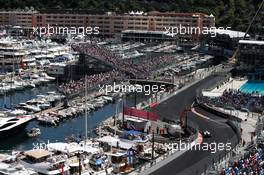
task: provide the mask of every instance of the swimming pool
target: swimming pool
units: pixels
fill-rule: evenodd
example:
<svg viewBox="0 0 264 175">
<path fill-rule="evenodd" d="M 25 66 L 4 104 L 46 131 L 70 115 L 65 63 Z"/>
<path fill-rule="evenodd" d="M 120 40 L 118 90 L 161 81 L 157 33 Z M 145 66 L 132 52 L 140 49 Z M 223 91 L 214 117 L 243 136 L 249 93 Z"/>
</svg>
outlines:
<svg viewBox="0 0 264 175">
<path fill-rule="evenodd" d="M 262 95 L 264 95 L 264 82 L 254 82 L 248 81 L 240 87 L 240 91 L 244 92 L 245 93 L 250 93 L 257 92 L 261 94 Z"/>
</svg>

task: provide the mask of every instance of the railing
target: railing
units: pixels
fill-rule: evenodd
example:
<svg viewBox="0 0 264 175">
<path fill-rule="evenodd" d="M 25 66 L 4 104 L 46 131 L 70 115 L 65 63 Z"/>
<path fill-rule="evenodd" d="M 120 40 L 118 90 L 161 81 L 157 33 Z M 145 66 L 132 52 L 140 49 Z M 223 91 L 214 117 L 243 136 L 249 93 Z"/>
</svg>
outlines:
<svg viewBox="0 0 264 175">
<path fill-rule="evenodd" d="M 229 151 L 224 150 L 226 151 L 219 152 L 219 154 L 214 157 L 211 157 L 211 161 L 212 163 L 211 165 L 205 164 L 204 163 L 204 167 L 205 167 L 203 171 L 198 174 L 207 175 L 219 174 L 219 170 L 227 164 L 227 159 L 231 158 L 235 153 L 236 155 L 237 149 L 238 151 L 240 146 L 239 144 L 239 140 L 237 140 L 237 136 L 235 135 L 230 139 L 230 143 L 232 143 L 232 149 Z M 206 157 L 204 160 L 207 159 Z M 231 142 L 234 141 L 233 143 Z"/>
<path fill-rule="evenodd" d="M 158 158 L 148 163 L 146 163 L 141 166 L 140 166 L 132 173 L 130 174 L 136 174 L 140 173 L 141 175 L 145 175 L 153 173 L 155 171 L 160 168 L 164 166 L 181 155 L 185 153 L 189 149 L 184 150 L 180 150 L 174 149 L 174 145 L 179 143 L 175 142 L 170 144 L 171 146 L 167 153 L 158 157 Z M 196 133 L 189 138 L 189 144 L 193 145 L 190 147 L 192 147 L 197 143 L 198 135 L 198 130 L 196 130 Z"/>
</svg>

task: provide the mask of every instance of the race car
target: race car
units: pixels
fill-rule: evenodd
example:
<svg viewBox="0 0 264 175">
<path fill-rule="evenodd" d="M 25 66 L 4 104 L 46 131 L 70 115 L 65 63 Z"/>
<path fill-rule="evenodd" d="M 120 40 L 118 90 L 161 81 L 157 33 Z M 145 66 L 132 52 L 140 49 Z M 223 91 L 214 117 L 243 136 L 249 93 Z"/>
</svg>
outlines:
<svg viewBox="0 0 264 175">
<path fill-rule="evenodd" d="M 207 131 L 202 132 L 202 134 L 204 138 L 208 138 L 212 137 L 210 132 L 206 130 Z"/>
</svg>

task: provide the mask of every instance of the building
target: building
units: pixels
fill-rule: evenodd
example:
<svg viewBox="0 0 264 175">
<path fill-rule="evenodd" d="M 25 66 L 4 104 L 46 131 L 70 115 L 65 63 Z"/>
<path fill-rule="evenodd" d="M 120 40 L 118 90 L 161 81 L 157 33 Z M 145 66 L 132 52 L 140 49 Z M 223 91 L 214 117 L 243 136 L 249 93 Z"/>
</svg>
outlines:
<svg viewBox="0 0 264 175">
<path fill-rule="evenodd" d="M 240 68 L 245 69 L 252 70 L 257 70 L 263 69 L 264 71 L 264 41 L 243 40 L 242 39 L 241 41 L 240 39 L 239 44 L 238 63 L 240 67 Z"/>
<path fill-rule="evenodd" d="M 201 29 L 204 27 L 211 27 L 215 26 L 215 19 L 213 15 L 208 15 L 201 13 L 186 13 L 164 12 L 157 12 L 155 11 L 146 13 L 140 12 L 134 12 L 122 14 L 114 13 L 110 12 L 106 13 L 93 13 L 70 11 L 2 11 L 0 14 L 0 25 L 15 25 L 25 27 L 40 27 L 51 26 L 74 27 L 99 27 L 99 34 L 105 36 L 114 36 L 117 34 L 121 34 L 122 31 L 127 30 L 155 31 L 165 31 L 165 27 L 177 27 L 181 26 L 192 27 L 196 27 Z M 193 39 L 197 39 L 200 37 L 196 35 L 195 36 L 185 36 L 188 38 Z"/>
<path fill-rule="evenodd" d="M 207 45 L 208 43 L 208 49 L 209 53 L 214 55 L 217 56 L 231 57 L 233 54 L 233 53 L 238 46 L 238 42 L 244 38 L 245 34 L 245 32 L 236 31 L 232 30 L 224 30 L 217 29 L 214 37 L 210 36 L 206 36 L 208 37 L 204 40 Z M 251 36 L 247 34 L 247 35 L 245 38 L 247 39 Z"/>
<path fill-rule="evenodd" d="M 34 23 L 34 19 L 38 13 L 38 11 L 30 11 L 32 10 L 24 11 L 20 11 L 16 10 L 18 11 L 0 11 L 0 25 L 3 26 L 11 25 L 12 26 L 19 26 L 25 28 L 32 28 L 32 27 Z"/>
<path fill-rule="evenodd" d="M 176 39 L 167 35 L 162 31 L 152 31 L 144 30 L 146 31 L 140 30 L 125 30 L 121 32 L 121 35 L 122 41 L 131 41 L 131 40 L 143 42 L 148 41 L 158 41 L 162 40 L 162 41 L 166 40 L 167 41 L 172 41 Z"/>
</svg>

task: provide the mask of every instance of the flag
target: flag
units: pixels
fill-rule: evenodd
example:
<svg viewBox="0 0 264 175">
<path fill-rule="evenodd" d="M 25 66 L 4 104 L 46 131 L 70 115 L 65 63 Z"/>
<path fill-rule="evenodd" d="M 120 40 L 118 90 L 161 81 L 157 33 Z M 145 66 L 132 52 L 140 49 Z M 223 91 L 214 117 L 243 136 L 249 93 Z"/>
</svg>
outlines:
<svg viewBox="0 0 264 175">
<path fill-rule="evenodd" d="M 20 63 L 20 68 L 23 69 L 25 69 L 25 64 L 22 59 Z"/>
<path fill-rule="evenodd" d="M 62 165 L 61 168 L 61 175 L 64 175 L 64 165 Z"/>
<path fill-rule="evenodd" d="M 133 150 L 132 148 L 128 149 L 127 154 L 128 165 L 129 163 L 130 165 L 133 164 Z"/>
</svg>

